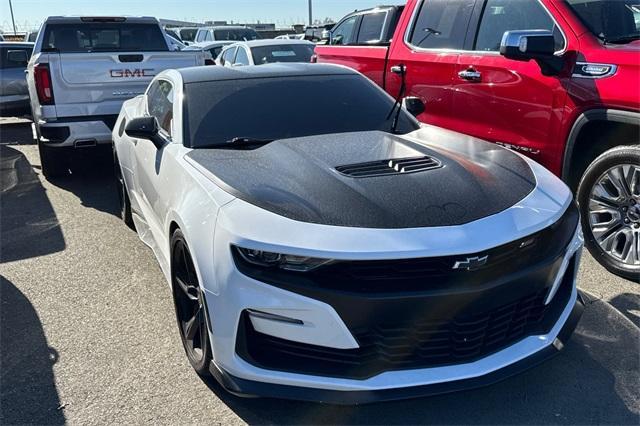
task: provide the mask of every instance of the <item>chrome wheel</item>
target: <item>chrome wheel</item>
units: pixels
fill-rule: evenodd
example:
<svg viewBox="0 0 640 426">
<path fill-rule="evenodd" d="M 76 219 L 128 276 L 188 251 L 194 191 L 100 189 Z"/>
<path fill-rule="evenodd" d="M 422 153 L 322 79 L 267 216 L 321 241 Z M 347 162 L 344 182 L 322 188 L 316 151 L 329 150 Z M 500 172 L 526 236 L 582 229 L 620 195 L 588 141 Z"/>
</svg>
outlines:
<svg viewBox="0 0 640 426">
<path fill-rule="evenodd" d="M 613 259 L 630 266 L 640 266 L 640 166 L 629 164 L 621 164 L 609 169 L 598 178 L 593 186 L 589 197 L 588 218 L 590 229 L 596 241 L 604 252 Z"/>
</svg>

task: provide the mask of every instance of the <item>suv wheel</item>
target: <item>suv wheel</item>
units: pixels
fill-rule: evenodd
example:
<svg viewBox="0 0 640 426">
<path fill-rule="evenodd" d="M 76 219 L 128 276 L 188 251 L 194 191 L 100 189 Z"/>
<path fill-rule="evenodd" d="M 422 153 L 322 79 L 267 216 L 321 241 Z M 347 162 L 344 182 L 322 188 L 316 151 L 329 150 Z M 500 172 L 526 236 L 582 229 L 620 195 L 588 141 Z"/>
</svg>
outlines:
<svg viewBox="0 0 640 426">
<path fill-rule="evenodd" d="M 631 280 L 640 281 L 640 146 L 619 146 L 603 153 L 587 169 L 579 185 L 577 196 L 581 214 L 586 246 L 592 255 L 607 269 L 613 273 Z"/>
<path fill-rule="evenodd" d="M 172 253 L 171 258 L 171 277 L 177 321 L 180 335 L 188 360 L 196 372 L 202 376 L 210 376 L 209 365 L 212 359 L 212 352 L 209 339 L 206 305 L 204 301 L 204 295 L 201 290 L 193 262 L 191 258 L 189 249 L 181 231 L 177 229 L 174 233 L 171 240 Z"/>
<path fill-rule="evenodd" d="M 39 153 L 41 161 L 42 174 L 48 179 L 64 176 L 69 174 L 68 163 L 68 157 L 65 148 L 52 148 L 43 144 L 42 142 L 38 142 Z"/>
</svg>

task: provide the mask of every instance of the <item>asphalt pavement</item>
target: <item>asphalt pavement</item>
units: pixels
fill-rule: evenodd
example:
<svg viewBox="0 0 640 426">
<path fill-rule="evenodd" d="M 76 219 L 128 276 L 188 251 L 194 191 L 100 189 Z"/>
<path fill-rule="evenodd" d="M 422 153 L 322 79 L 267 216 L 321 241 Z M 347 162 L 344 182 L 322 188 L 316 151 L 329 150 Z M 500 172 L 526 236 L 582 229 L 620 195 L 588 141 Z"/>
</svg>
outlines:
<svg viewBox="0 0 640 426">
<path fill-rule="evenodd" d="M 111 169 L 100 165 L 100 159 L 79 159 L 73 175 L 50 183 L 42 177 L 37 147 L 30 144 L 31 132 L 28 124 L 0 122 L 0 424 L 137 424 L 160 423 L 185 424 L 602 424 L 640 424 L 640 284 L 614 277 L 585 254 L 578 285 L 589 294 L 585 313 L 574 336 L 559 356 L 525 373 L 495 385 L 475 390 L 399 402 L 347 407 L 266 399 L 243 399 L 226 394 L 214 381 L 202 381 L 188 365 L 177 331 L 170 292 L 151 251 L 117 217 L 118 203 Z"/>
</svg>

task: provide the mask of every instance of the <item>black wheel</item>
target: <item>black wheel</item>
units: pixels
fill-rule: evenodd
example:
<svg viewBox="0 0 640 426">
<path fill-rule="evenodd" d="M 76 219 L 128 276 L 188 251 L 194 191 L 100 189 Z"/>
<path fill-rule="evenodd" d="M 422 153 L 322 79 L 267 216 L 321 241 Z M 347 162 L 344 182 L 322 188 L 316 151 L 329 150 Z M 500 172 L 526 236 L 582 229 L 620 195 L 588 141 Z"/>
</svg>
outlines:
<svg viewBox="0 0 640 426">
<path fill-rule="evenodd" d="M 124 179 L 122 175 L 121 167 L 118 160 L 116 156 L 114 156 L 114 172 L 116 179 L 116 183 L 117 191 L 119 199 L 120 211 L 120 217 L 124 222 L 130 229 L 135 230 L 135 226 L 133 221 L 130 200 Z"/>
<path fill-rule="evenodd" d="M 610 272 L 636 282 L 640 282 L 640 146 L 619 146 L 608 151 L 597 158 L 587 169 L 579 185 L 577 197 L 579 203 L 586 246 L 592 255 Z"/>
<path fill-rule="evenodd" d="M 210 376 L 209 365 L 212 358 L 212 354 L 208 332 L 206 306 L 204 302 L 204 296 L 199 285 L 197 277 L 190 253 L 182 232 L 178 229 L 174 233 L 171 239 L 172 257 L 171 267 L 172 271 L 172 286 L 178 326 L 182 342 L 189 361 L 196 372 L 202 376 Z"/>
<path fill-rule="evenodd" d="M 38 142 L 38 145 L 41 162 L 42 174 L 48 179 L 65 176 L 69 174 L 69 149 L 65 148 L 53 148 L 45 145 L 41 142 Z"/>
</svg>

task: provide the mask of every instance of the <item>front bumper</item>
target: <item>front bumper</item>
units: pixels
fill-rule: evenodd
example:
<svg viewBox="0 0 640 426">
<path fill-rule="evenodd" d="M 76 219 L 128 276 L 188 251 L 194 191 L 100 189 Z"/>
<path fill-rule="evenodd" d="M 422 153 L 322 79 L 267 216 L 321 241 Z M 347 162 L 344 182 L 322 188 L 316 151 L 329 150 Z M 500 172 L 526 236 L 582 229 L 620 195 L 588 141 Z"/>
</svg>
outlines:
<svg viewBox="0 0 640 426">
<path fill-rule="evenodd" d="M 562 349 L 574 331 L 582 315 L 584 308 L 584 303 L 579 292 L 575 301 L 567 307 L 566 317 L 556 336 L 551 343 L 534 353 L 524 358 L 480 376 L 465 378 L 408 387 L 386 388 L 346 391 L 261 382 L 239 378 L 218 367 L 212 362 L 210 366 L 210 372 L 226 390 L 239 396 L 257 396 L 329 403 L 343 405 L 364 404 L 422 397 L 478 388 L 496 383 L 523 372 L 544 362 L 558 354 Z M 541 340 L 548 342 L 547 336 L 540 336 Z"/>
<path fill-rule="evenodd" d="M 226 204 L 217 220 L 213 250 L 193 250 L 194 254 L 207 253 L 207 258 L 196 258 L 197 265 L 213 265 L 198 268 L 205 292 L 210 321 L 213 356 L 212 373 L 233 393 L 303 399 L 349 404 L 410 397 L 479 386 L 499 380 L 540 362 L 560 349 L 577 323 L 582 307 L 576 287 L 576 273 L 579 266 L 582 241 L 577 215 L 560 242 L 555 226 L 562 222 L 572 202 L 570 191 L 551 174 L 532 163 L 539 186 L 528 197 L 504 212 L 461 226 L 390 230 L 345 228 L 298 222 L 270 213 L 238 200 Z M 302 363 L 289 360 L 279 365 L 242 349 L 242 317 L 249 311 L 295 319 L 300 322 L 276 321 L 252 315 L 250 321 L 254 330 L 280 343 L 291 342 L 296 355 L 313 359 L 314 351 L 324 351 L 317 364 L 327 365 L 327 353 L 333 363 L 341 357 L 359 363 L 360 349 L 375 346 L 366 356 L 381 354 L 402 360 L 404 354 L 396 349 L 404 345 L 392 339 L 405 336 L 390 335 L 368 346 L 357 330 L 363 326 L 375 331 L 393 329 L 387 319 L 401 319 L 410 335 L 409 347 L 428 352 L 416 335 L 430 335 L 430 331 L 424 328 L 412 333 L 411 313 L 428 323 L 438 314 L 441 319 L 458 324 L 458 318 L 467 328 L 475 311 L 495 318 L 496 310 L 546 290 L 545 304 L 554 304 L 553 313 L 540 327 L 528 328 L 524 334 L 513 335 L 499 345 L 470 355 L 469 347 L 455 347 L 452 353 L 465 356 L 424 362 L 428 355 L 403 365 L 374 363 L 373 368 L 361 370 L 314 369 L 314 362 Z M 494 266 L 490 278 L 480 270 L 454 282 L 423 279 L 411 282 L 395 297 L 374 286 L 343 291 L 349 280 L 326 280 L 319 286 L 293 280 L 264 279 L 242 268 L 235 260 L 230 245 L 268 251 L 352 262 L 384 262 L 388 259 L 433 259 L 445 256 L 445 268 L 450 272 L 453 258 L 489 253 Z M 513 246 L 532 248 L 515 250 L 515 259 L 492 250 Z M 535 265 L 521 250 L 542 251 Z M 547 231 L 535 245 L 527 246 L 530 236 Z M 447 308 L 465 306 L 465 300 L 475 303 L 458 312 Z M 465 340 L 466 332 L 452 336 L 451 341 Z M 416 304 L 418 296 L 425 302 Z"/>
</svg>

